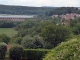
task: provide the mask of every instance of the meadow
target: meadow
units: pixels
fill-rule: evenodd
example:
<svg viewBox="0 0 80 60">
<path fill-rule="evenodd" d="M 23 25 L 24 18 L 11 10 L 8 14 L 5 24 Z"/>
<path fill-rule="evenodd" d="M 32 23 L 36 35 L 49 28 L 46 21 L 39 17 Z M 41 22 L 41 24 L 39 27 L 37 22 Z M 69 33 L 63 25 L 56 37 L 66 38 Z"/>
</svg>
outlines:
<svg viewBox="0 0 80 60">
<path fill-rule="evenodd" d="M 0 34 L 7 34 L 7 36 L 12 37 L 16 34 L 17 34 L 17 30 L 16 32 L 13 28 L 0 28 Z"/>
</svg>

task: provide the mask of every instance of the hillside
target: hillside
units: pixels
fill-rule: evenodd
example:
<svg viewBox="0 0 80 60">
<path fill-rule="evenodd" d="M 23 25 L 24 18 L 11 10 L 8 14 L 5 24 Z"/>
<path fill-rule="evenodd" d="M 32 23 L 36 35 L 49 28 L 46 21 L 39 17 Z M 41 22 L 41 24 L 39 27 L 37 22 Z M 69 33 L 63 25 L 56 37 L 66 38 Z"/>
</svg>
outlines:
<svg viewBox="0 0 80 60">
<path fill-rule="evenodd" d="M 55 8 L 53 7 L 34 7 L 22 6 L 16 6 L 4 5 L 0 5 L 0 14 L 16 14 L 20 15 L 18 14 L 26 15 L 24 14 L 30 15 L 43 14 L 46 12 L 51 10 Z"/>
</svg>

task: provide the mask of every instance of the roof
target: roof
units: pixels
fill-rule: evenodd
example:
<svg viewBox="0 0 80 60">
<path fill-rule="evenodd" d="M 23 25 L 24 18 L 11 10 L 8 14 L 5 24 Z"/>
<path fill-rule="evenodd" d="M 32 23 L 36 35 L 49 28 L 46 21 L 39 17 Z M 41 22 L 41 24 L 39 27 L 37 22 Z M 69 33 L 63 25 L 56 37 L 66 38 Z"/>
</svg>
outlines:
<svg viewBox="0 0 80 60">
<path fill-rule="evenodd" d="M 0 18 L 33 18 L 34 15 L 0 15 Z"/>
</svg>

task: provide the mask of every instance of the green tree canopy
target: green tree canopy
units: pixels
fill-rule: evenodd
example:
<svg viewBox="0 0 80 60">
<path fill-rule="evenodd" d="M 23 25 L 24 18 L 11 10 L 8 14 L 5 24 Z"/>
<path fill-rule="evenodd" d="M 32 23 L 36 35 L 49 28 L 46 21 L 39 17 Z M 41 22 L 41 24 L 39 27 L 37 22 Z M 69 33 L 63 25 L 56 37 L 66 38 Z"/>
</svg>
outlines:
<svg viewBox="0 0 80 60">
<path fill-rule="evenodd" d="M 52 24 L 50 25 L 49 25 L 42 29 L 42 31 L 40 35 L 41 36 L 42 36 L 44 40 L 52 44 L 54 47 L 58 44 L 64 41 L 69 37 L 70 31 L 69 32 L 68 28 L 61 26 L 55 26 Z"/>
<path fill-rule="evenodd" d="M 9 40 L 10 42 L 10 37 L 9 37 L 5 34 L 1 34 L 0 37 L 0 42 L 4 42 L 8 44 Z"/>
</svg>

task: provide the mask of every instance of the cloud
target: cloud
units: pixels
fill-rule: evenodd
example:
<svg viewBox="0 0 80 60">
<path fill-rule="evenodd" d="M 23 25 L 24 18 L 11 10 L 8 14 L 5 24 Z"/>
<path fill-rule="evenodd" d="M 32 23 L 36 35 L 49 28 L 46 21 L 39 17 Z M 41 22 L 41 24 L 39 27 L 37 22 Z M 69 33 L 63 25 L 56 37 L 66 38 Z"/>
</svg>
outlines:
<svg viewBox="0 0 80 60">
<path fill-rule="evenodd" d="M 23 5 L 28 6 L 79 6 L 80 2 L 80 0 L 0 0 L 1 5 L 2 4 L 15 5 L 22 5 L 25 6 Z"/>
</svg>

